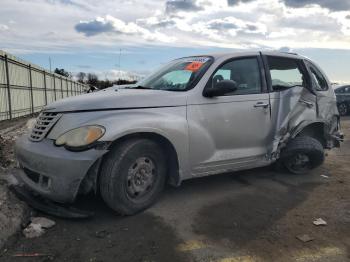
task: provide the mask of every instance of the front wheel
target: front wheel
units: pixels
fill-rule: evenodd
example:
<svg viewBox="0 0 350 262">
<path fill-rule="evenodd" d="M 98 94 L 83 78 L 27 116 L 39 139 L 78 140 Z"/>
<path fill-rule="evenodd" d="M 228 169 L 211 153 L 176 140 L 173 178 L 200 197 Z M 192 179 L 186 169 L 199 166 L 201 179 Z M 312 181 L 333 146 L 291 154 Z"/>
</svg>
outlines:
<svg viewBox="0 0 350 262">
<path fill-rule="evenodd" d="M 131 215 L 141 211 L 147 208 L 153 204 L 164 188 L 166 177 L 166 160 L 161 148 L 157 143 L 147 139 L 134 139 L 126 141 L 112 149 L 108 154 L 102 165 L 100 181 L 100 189 L 102 197 L 109 207 L 123 215 Z"/>
<path fill-rule="evenodd" d="M 342 103 L 338 105 L 338 110 L 340 115 L 342 116 L 346 116 L 348 113 L 348 107 L 346 103 Z"/>
<path fill-rule="evenodd" d="M 308 172 L 312 169 L 322 164 L 324 160 L 324 149 L 321 143 L 317 139 L 307 136 L 299 136 L 290 141 L 286 147 L 281 153 L 281 160 L 284 165 L 288 171 L 294 174 L 304 174 Z"/>
</svg>

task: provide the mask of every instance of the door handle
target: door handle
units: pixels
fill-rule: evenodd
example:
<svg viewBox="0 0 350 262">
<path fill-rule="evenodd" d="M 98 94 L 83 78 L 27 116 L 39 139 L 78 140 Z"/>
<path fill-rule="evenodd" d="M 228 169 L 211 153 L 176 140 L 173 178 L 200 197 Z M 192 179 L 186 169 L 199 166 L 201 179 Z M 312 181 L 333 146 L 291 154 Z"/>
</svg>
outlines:
<svg viewBox="0 0 350 262">
<path fill-rule="evenodd" d="M 256 108 L 268 108 L 269 106 L 269 104 L 264 102 L 258 102 L 253 106 Z"/>
</svg>

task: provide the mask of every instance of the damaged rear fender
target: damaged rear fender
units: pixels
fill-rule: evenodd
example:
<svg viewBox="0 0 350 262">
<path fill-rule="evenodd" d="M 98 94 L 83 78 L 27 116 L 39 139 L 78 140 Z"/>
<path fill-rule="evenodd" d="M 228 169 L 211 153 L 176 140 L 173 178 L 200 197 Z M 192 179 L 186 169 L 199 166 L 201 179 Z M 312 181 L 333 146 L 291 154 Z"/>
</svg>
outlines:
<svg viewBox="0 0 350 262">
<path fill-rule="evenodd" d="M 290 139 L 294 138 L 301 135 L 310 136 L 318 140 L 322 144 L 324 148 L 330 149 L 334 147 L 338 147 L 340 139 L 337 138 L 339 130 L 339 116 L 335 115 L 327 121 L 303 121 L 291 131 Z"/>
</svg>

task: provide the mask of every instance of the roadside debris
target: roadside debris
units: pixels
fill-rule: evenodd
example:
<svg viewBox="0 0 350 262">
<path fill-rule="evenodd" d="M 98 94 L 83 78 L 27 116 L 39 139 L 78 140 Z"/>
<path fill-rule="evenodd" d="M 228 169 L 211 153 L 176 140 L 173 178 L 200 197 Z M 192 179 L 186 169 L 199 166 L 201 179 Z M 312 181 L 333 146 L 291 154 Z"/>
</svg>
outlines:
<svg viewBox="0 0 350 262">
<path fill-rule="evenodd" d="M 23 231 L 23 233 L 26 238 L 34 238 L 42 236 L 45 232 L 45 229 L 40 226 L 42 225 L 38 224 L 36 224 L 30 223 Z"/>
<path fill-rule="evenodd" d="M 106 230 L 103 230 L 95 232 L 95 237 L 98 238 L 104 238 L 110 236 L 110 233 Z"/>
<path fill-rule="evenodd" d="M 33 217 L 32 219 L 31 217 L 31 222 L 23 231 L 24 236 L 27 238 L 34 238 L 42 236 L 46 231 L 46 229 L 48 229 L 52 227 L 56 224 L 55 222 L 49 219 L 42 217 Z"/>
<path fill-rule="evenodd" d="M 324 178 L 329 178 L 329 176 L 325 175 L 319 175 Z"/>
<path fill-rule="evenodd" d="M 48 229 L 56 225 L 55 221 L 49 219 L 44 217 L 32 217 L 31 220 L 32 224 L 38 224 L 43 228 Z"/>
<path fill-rule="evenodd" d="M 313 223 L 314 225 L 319 226 L 326 226 L 327 224 L 327 222 L 321 218 L 318 218 L 314 220 Z"/>
<path fill-rule="evenodd" d="M 302 234 L 304 235 L 300 235 L 296 236 L 297 239 L 305 243 L 308 242 L 312 241 L 315 239 L 306 234 Z"/>
</svg>

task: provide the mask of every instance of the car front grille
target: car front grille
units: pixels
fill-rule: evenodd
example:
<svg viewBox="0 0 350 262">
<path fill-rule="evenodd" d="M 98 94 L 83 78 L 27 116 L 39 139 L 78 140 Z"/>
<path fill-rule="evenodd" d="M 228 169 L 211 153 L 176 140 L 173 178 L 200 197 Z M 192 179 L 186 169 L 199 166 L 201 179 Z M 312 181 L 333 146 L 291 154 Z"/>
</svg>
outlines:
<svg viewBox="0 0 350 262">
<path fill-rule="evenodd" d="M 30 141 L 38 142 L 44 139 L 47 134 L 54 125 L 62 115 L 62 114 L 55 113 L 51 112 L 42 112 L 38 117 L 29 137 Z"/>
</svg>

